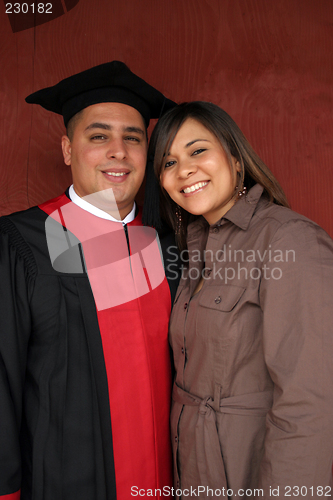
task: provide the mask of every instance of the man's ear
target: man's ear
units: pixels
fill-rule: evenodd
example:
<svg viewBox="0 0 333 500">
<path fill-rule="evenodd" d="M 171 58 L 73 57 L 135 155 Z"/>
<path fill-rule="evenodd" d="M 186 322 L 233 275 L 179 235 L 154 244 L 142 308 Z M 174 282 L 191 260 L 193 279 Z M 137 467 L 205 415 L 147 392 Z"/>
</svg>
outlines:
<svg viewBox="0 0 333 500">
<path fill-rule="evenodd" d="M 61 140 L 63 156 L 65 164 L 69 166 L 71 165 L 71 143 L 69 138 L 67 137 L 69 136 L 64 135 Z"/>
</svg>

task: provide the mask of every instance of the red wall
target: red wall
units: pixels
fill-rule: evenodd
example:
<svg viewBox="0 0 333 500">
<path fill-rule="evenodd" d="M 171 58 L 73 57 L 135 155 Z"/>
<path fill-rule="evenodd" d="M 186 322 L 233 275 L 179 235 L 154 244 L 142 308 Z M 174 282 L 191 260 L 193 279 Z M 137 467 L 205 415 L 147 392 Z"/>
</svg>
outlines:
<svg viewBox="0 0 333 500">
<path fill-rule="evenodd" d="M 0 213 L 4 214 L 31 206 L 61 193 L 70 182 L 70 172 L 61 159 L 60 138 L 64 131 L 61 118 L 38 107 L 25 104 L 24 97 L 39 88 L 51 85 L 63 78 L 92 66 L 114 59 L 123 60 L 135 72 L 176 101 L 199 99 L 214 101 L 231 114 L 284 187 L 293 208 L 319 223 L 333 236 L 332 204 L 333 174 L 331 163 L 333 156 L 333 64 L 333 0 L 80 0 L 76 6 L 60 17 L 39 26 L 14 33 L 5 10 L 5 2 L 0 4 L 0 56 L 1 60 L 0 87 Z"/>
</svg>

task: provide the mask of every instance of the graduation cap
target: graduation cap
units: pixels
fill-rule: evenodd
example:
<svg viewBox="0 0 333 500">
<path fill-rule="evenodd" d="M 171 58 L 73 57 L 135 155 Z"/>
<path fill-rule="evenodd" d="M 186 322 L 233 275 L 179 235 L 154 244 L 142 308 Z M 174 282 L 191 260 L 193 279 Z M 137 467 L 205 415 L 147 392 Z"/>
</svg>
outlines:
<svg viewBox="0 0 333 500">
<path fill-rule="evenodd" d="M 55 85 L 38 91 L 30 95 L 25 99 L 27 103 L 38 104 L 48 110 L 63 115 L 65 127 L 71 118 L 78 112 L 91 105 L 106 102 L 115 102 L 128 105 L 139 111 L 148 127 L 150 118 L 158 118 L 166 111 L 175 106 L 174 102 L 168 99 L 160 92 L 133 73 L 122 61 L 112 61 L 94 67 L 67 78 Z"/>
</svg>

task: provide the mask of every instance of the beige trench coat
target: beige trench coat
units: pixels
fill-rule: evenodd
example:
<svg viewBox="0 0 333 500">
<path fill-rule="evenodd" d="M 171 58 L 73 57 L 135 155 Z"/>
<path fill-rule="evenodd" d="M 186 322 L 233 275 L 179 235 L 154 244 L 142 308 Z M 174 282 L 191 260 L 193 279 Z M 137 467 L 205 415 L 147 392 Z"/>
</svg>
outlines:
<svg viewBox="0 0 333 500">
<path fill-rule="evenodd" d="M 215 226 L 208 226 L 203 217 L 189 226 L 188 235 L 189 254 L 183 253 L 184 261 L 189 256 L 188 268 L 183 271 L 170 322 L 170 337 L 176 368 L 171 425 L 175 471 L 175 487 L 180 495 L 201 498 L 325 498 L 332 495 L 333 428 L 333 243 L 330 237 L 316 224 L 286 208 L 269 203 L 262 195 L 262 187 L 256 184 Z M 205 283 L 199 293 L 192 295 L 202 275 Z"/>
</svg>

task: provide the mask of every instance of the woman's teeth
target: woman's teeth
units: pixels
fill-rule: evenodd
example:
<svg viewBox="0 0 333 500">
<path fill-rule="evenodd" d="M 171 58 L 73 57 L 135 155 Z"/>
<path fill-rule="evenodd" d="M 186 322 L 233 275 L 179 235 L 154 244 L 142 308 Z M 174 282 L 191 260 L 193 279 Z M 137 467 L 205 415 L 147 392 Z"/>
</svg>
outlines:
<svg viewBox="0 0 333 500">
<path fill-rule="evenodd" d="M 207 185 L 209 183 L 207 182 L 200 182 L 196 184 L 184 189 L 183 192 L 186 194 L 193 192 Z"/>
</svg>

